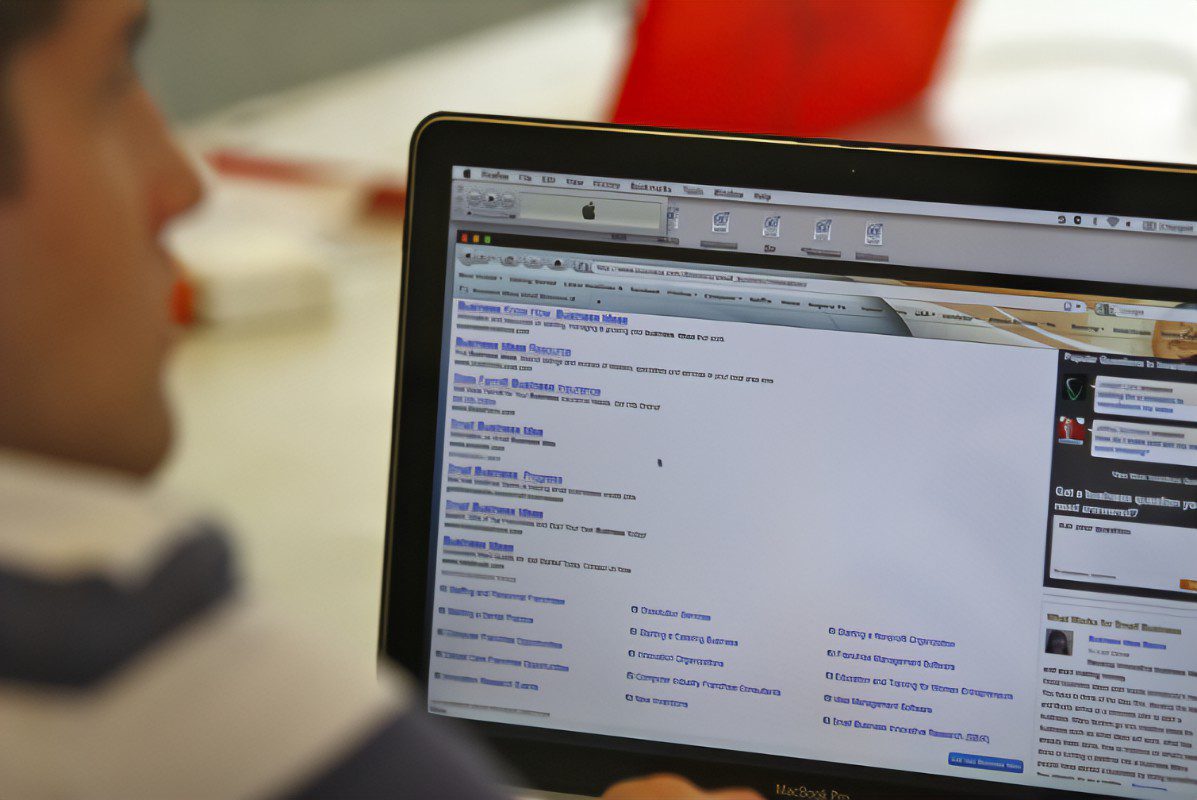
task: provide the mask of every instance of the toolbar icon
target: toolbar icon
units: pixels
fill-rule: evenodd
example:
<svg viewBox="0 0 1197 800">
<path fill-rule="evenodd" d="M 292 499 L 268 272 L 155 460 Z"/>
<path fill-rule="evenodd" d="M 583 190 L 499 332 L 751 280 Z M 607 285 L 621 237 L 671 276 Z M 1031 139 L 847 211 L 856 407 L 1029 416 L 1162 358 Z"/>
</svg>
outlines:
<svg viewBox="0 0 1197 800">
<path fill-rule="evenodd" d="M 829 241 L 831 237 L 832 219 L 826 218 L 815 221 L 813 239 L 816 241 Z"/>
<path fill-rule="evenodd" d="M 1085 418 L 1081 417 L 1076 418 L 1060 416 L 1057 423 L 1057 441 L 1061 444 L 1084 445 L 1086 436 Z"/>
<path fill-rule="evenodd" d="M 713 213 L 712 222 L 712 233 L 717 233 L 724 234 L 729 233 L 730 227 L 730 221 L 731 211 L 721 211 Z"/>
<path fill-rule="evenodd" d="M 766 217 L 764 223 L 762 231 L 762 236 L 767 237 L 778 238 L 780 234 L 781 217 L 779 215 Z"/>
<path fill-rule="evenodd" d="M 883 246 L 884 227 L 882 222 L 868 222 L 866 226 L 865 243 L 868 246 Z"/>
<path fill-rule="evenodd" d="M 1082 374 L 1065 376 L 1062 385 L 1062 398 L 1068 401 L 1075 402 L 1084 400 L 1087 394 L 1088 385 L 1087 376 Z"/>
</svg>

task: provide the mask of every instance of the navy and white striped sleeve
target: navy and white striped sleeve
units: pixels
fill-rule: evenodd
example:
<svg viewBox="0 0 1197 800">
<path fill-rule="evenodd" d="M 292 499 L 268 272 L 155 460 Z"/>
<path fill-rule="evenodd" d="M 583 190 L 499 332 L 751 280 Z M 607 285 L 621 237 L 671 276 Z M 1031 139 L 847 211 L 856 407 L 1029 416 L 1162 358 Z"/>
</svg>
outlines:
<svg viewBox="0 0 1197 800">
<path fill-rule="evenodd" d="M 439 800 L 496 800 L 502 796 L 493 767 L 477 746 L 412 707 L 416 694 L 399 675 L 378 679 L 329 642 L 238 592 L 228 539 L 213 525 L 189 523 L 157 548 L 152 558 L 133 559 L 115 571 L 80 560 L 58 570 L 49 559 L 23 564 L 0 561 L 0 797 L 195 798 L 435 798 Z"/>
</svg>

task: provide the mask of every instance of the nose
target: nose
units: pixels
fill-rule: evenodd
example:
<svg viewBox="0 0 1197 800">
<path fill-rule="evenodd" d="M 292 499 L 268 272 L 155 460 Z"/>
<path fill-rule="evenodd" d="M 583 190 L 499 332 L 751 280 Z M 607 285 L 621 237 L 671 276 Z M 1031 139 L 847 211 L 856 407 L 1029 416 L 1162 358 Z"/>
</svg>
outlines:
<svg viewBox="0 0 1197 800">
<path fill-rule="evenodd" d="M 195 206 L 202 200 L 204 193 L 203 184 L 198 173 L 189 159 L 174 140 L 164 119 L 148 94 L 142 93 L 147 119 L 149 202 L 150 221 L 153 232 L 158 233 L 172 220 Z"/>
</svg>

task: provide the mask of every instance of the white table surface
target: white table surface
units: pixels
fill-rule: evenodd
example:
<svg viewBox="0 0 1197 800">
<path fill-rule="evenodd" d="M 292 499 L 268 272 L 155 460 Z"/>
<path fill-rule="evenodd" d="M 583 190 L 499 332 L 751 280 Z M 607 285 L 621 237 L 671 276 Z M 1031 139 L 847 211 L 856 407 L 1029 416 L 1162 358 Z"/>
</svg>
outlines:
<svg viewBox="0 0 1197 800">
<path fill-rule="evenodd" d="M 326 255 L 333 298 L 328 313 L 244 325 L 201 327 L 188 334 L 178 349 L 170 380 L 179 420 L 179 442 L 160 479 L 165 488 L 206 500 L 234 528 L 248 579 L 255 590 L 338 635 L 364 669 L 374 670 L 382 567 L 401 260 L 399 225 L 357 225 L 351 190 L 315 189 L 209 177 L 211 192 L 207 206 L 173 233 L 174 244 L 184 260 L 205 258 L 215 238 L 230 237 L 233 245 L 255 225 L 269 231 L 272 239 L 290 235 Z M 602 115 L 616 75 L 627 17 L 622 3 L 594 0 L 459 40 L 413 57 L 233 109 L 183 133 L 197 152 L 218 142 L 278 155 L 344 163 L 353 173 L 403 175 L 410 129 L 426 114 L 447 106 L 500 112 L 596 118 Z M 480 52 L 491 58 L 486 69 L 478 69 Z"/>
</svg>

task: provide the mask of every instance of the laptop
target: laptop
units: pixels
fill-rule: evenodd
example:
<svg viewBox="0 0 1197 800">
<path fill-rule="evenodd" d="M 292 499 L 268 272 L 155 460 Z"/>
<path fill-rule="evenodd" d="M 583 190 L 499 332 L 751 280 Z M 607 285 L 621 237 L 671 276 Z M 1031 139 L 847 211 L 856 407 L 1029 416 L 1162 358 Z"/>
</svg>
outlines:
<svg viewBox="0 0 1197 800">
<path fill-rule="evenodd" d="M 459 720 L 485 738 L 531 789 L 594 796 L 618 778 L 675 771 L 704 786 L 747 785 L 770 798 L 1195 796 L 1197 779 L 1197 167 L 686 131 L 444 113 L 425 119 L 412 139 L 380 652 L 422 681 L 424 713 Z"/>
</svg>

